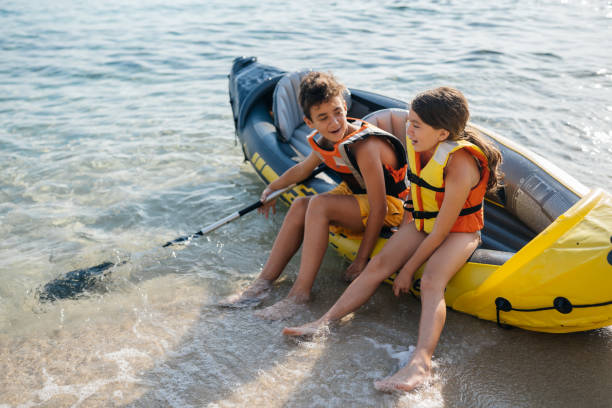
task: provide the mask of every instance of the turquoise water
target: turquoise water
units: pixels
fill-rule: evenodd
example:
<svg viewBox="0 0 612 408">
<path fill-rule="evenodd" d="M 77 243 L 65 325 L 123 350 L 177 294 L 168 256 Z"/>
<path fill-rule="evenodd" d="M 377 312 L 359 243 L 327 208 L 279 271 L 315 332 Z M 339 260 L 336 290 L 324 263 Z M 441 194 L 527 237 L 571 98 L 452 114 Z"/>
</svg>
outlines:
<svg viewBox="0 0 612 408">
<path fill-rule="evenodd" d="M 259 272 L 282 220 L 283 210 L 271 221 L 252 215 L 226 226 L 178 252 L 159 248 L 167 240 L 195 231 L 259 197 L 262 186 L 236 144 L 227 91 L 227 74 L 235 56 L 256 55 L 264 63 L 288 69 L 312 68 L 332 71 L 348 85 L 408 100 L 416 93 L 433 86 L 450 85 L 460 88 L 470 100 L 473 121 L 494 130 L 553 161 L 588 186 L 612 190 L 612 6 L 606 1 L 504 1 L 489 5 L 464 1 L 302 2 L 147 1 L 90 3 L 73 1 L 3 1 L 0 9 L 0 406 L 22 407 L 45 406 L 225 407 L 234 406 L 502 406 L 610 406 L 612 369 L 612 329 L 567 335 L 550 335 L 499 329 L 493 324 L 451 311 L 436 355 L 434 380 L 422 390 L 404 397 L 378 394 L 371 383 L 405 364 L 416 339 L 419 302 L 411 298 L 397 300 L 383 287 L 368 305 L 325 341 L 297 344 L 283 339 L 279 332 L 286 323 L 262 323 L 248 311 L 218 311 L 214 302 L 248 284 Z M 64 272 L 108 261 L 127 260 L 99 289 L 79 299 L 40 305 L 35 290 Z M 346 287 L 337 277 L 346 264 L 330 251 L 315 286 L 313 305 L 289 323 L 303 322 L 321 314 Z M 270 301 L 286 295 L 298 269 L 294 260 Z"/>
</svg>

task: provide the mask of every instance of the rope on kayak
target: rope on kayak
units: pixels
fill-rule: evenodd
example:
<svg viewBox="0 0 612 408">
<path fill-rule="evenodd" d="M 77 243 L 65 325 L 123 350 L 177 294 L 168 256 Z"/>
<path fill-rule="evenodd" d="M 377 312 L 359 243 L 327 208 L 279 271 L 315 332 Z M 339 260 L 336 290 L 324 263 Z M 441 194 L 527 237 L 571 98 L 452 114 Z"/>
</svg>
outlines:
<svg viewBox="0 0 612 408">
<path fill-rule="evenodd" d="M 558 297 L 554 299 L 553 306 L 528 309 L 514 308 L 508 300 L 502 297 L 498 297 L 495 301 L 496 308 L 497 322 L 498 326 L 506 329 L 512 326 L 501 323 L 500 316 L 500 311 L 507 312 L 511 311 L 526 312 L 531 312 L 548 310 L 552 310 L 554 309 L 563 314 L 570 314 L 574 308 L 583 308 L 598 307 L 612 305 L 612 300 L 610 301 L 600 303 L 579 305 L 573 305 L 566 297 Z"/>
<path fill-rule="evenodd" d="M 513 308 L 510 301 L 502 297 L 497 297 L 495 301 L 497 322 L 498 326 L 507 329 L 512 327 L 506 324 L 501 323 L 500 314 L 501 311 L 506 312 L 514 311 L 523 312 L 530 312 L 550 310 L 554 309 L 563 314 L 570 314 L 574 308 L 581 308 L 600 307 L 610 305 L 612 305 L 612 301 L 591 304 L 573 305 L 566 297 L 556 297 L 553 302 L 553 306 L 528 309 Z M 612 265 L 612 250 L 608 254 L 606 259 L 609 264 Z M 609 240 L 612 244 L 612 235 Z"/>
</svg>

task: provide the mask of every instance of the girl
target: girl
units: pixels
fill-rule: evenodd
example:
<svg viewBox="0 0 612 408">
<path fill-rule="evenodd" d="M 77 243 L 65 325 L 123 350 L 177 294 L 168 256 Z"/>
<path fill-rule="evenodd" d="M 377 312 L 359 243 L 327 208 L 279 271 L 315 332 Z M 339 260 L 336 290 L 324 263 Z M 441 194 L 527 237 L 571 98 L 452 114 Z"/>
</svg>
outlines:
<svg viewBox="0 0 612 408">
<path fill-rule="evenodd" d="M 420 284 L 422 308 L 416 348 L 409 363 L 392 376 L 374 383 L 377 389 L 383 391 L 401 390 L 409 391 L 422 384 L 430 376 L 432 355 L 437 344 L 446 318 L 444 291 L 448 282 L 467 260 L 480 243 L 480 232 L 484 223 L 482 206 L 485 193 L 496 191 L 501 175 L 498 169 L 501 159 L 500 152 L 471 129 L 466 129 L 469 113 L 467 101 L 461 92 L 445 86 L 419 94 L 412 103 L 407 125 L 408 155 L 410 170 L 411 192 L 406 204 L 407 214 L 398 232 L 393 235 L 381 252 L 370 261 L 366 268 L 348 288 L 331 309 L 318 320 L 302 326 L 284 329 L 283 334 L 293 336 L 313 335 L 329 324 L 356 310 L 370 298 L 380 284 L 392 274 L 399 271 L 392 287 L 396 296 L 409 291 L 415 271 L 427 261 Z"/>
</svg>

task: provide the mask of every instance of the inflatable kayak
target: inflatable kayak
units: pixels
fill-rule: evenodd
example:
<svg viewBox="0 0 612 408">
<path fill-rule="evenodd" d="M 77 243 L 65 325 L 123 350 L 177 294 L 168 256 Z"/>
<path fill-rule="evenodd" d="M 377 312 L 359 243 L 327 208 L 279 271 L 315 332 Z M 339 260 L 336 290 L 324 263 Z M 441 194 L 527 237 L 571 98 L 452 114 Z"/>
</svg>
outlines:
<svg viewBox="0 0 612 408">
<path fill-rule="evenodd" d="M 506 326 L 514 326 L 529 330 L 558 333 L 588 330 L 612 325 L 612 196 L 601 189 L 589 189 L 542 157 L 497 134 L 471 123 L 499 148 L 503 156 L 504 187 L 493 197 L 487 197 L 485 204 L 485 226 L 482 232 L 482 243 L 466 264 L 448 284 L 445 296 L 447 305 L 453 309 Z M 310 153 L 306 137 L 312 131 L 302 120 L 303 114 L 297 101 L 298 85 L 304 72 L 286 72 L 278 68 L 259 63 L 255 57 L 234 59 L 229 78 L 229 91 L 236 133 L 245 156 L 262 180 L 268 184 Z M 350 87 L 346 99 L 350 117 L 363 119 L 406 140 L 405 125 L 409 106 L 406 102 Z M 283 194 L 283 201 L 288 204 L 297 197 L 325 192 L 335 187 L 340 180 L 332 171 L 323 171 L 307 182 Z M 341 255 L 352 261 L 359 246 L 359 240 L 340 233 L 330 232 L 330 245 Z M 374 252 L 378 252 L 390 235 L 391 231 L 383 231 Z M 422 267 L 417 273 L 411 291 L 418 296 Z"/>
</svg>

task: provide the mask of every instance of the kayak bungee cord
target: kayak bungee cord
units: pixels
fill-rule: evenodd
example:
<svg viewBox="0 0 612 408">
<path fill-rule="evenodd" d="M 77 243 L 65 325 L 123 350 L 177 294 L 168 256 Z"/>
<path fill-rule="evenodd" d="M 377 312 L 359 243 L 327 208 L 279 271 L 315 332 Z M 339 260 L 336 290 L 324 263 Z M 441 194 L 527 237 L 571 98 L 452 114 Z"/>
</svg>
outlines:
<svg viewBox="0 0 612 408">
<path fill-rule="evenodd" d="M 572 312 L 574 308 L 586 308 L 607 306 L 612 304 L 612 300 L 598 303 L 575 305 L 570 302 L 570 300 L 565 297 L 559 296 L 553 300 L 553 306 L 525 309 L 527 308 L 514 308 L 509 300 L 503 297 L 497 297 L 495 300 L 497 323 L 499 327 L 507 329 L 511 328 L 512 326 L 501 322 L 500 316 L 500 312 L 508 312 L 512 311 L 523 312 L 532 312 L 550 310 L 554 309 L 563 314 L 568 314 Z M 612 249 L 608 254 L 606 260 L 612 267 Z M 612 237 L 609 238 L 612 244 Z"/>
</svg>

